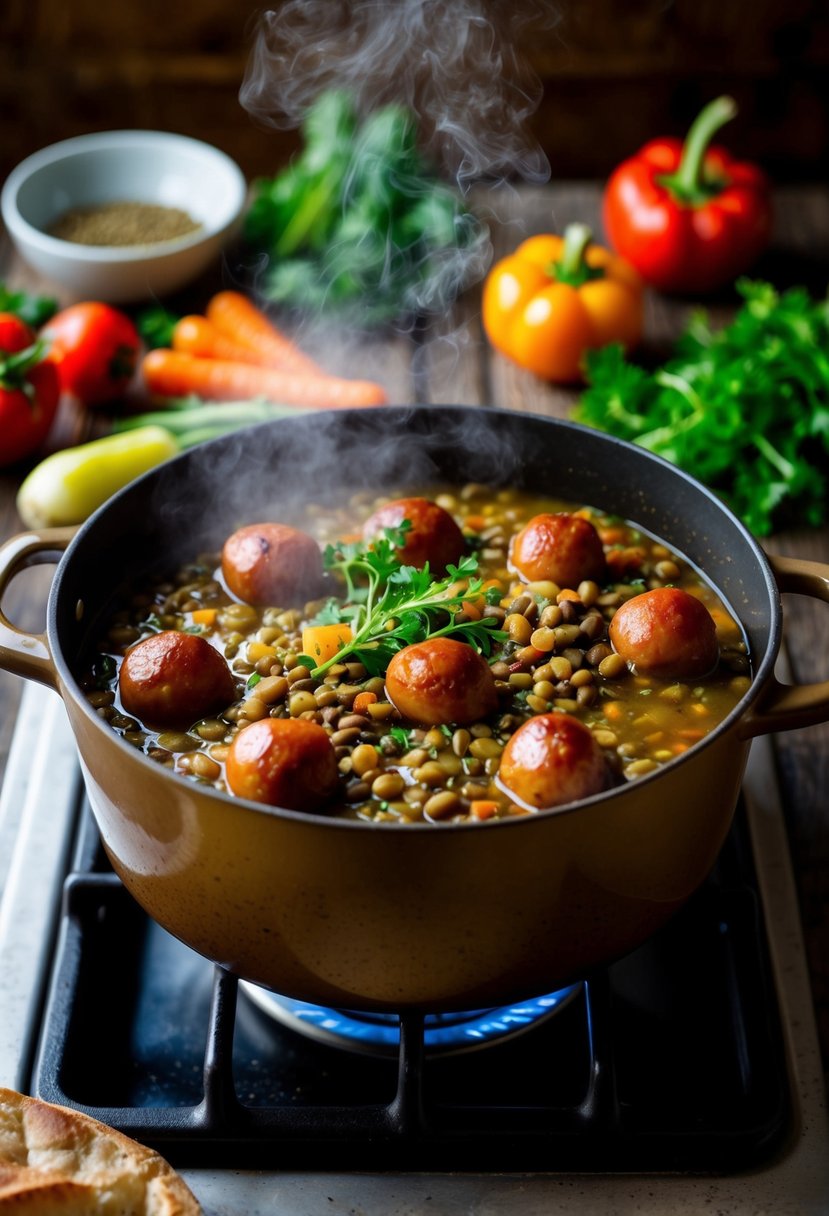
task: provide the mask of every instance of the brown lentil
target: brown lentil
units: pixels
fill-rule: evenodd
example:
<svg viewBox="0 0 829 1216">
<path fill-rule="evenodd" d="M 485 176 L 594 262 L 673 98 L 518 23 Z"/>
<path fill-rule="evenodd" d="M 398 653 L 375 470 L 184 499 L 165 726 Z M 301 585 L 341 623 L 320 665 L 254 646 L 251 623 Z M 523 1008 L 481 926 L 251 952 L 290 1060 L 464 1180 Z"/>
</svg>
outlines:
<svg viewBox="0 0 829 1216">
<path fill-rule="evenodd" d="M 599 662 L 598 667 L 599 674 L 605 679 L 615 679 L 624 674 L 627 670 L 626 664 L 619 654 L 610 653 Z"/>
<path fill-rule="evenodd" d="M 467 536 L 477 537 L 481 576 L 497 587 L 495 604 L 468 602 L 463 619 L 491 621 L 506 632 L 506 642 L 494 642 L 489 660 L 499 705 L 489 719 L 424 729 L 406 722 L 385 696 L 385 677 L 351 656 L 315 677 L 298 656 L 303 653 L 302 629 L 327 602 L 319 599 L 301 609 L 274 605 L 261 608 L 230 601 L 213 575 L 218 559 L 210 554 L 184 567 L 175 577 L 143 587 L 111 616 L 99 650 L 118 662 L 127 648 L 155 627 L 188 629 L 191 611 L 204 606 L 218 609 L 215 625 L 199 629 L 227 657 L 238 680 L 235 702 L 186 731 L 154 732 L 121 711 L 116 680 L 91 671 L 86 687 L 91 707 L 136 748 L 187 777 L 224 787 L 223 767 L 233 735 L 261 717 L 293 717 L 320 723 L 328 734 L 341 773 L 342 795 L 327 812 L 383 823 L 472 820 L 471 802 L 494 803 L 496 817 L 532 813 L 506 796 L 497 783 L 501 753 L 509 737 L 533 714 L 564 711 L 584 720 L 603 749 L 617 781 L 633 780 L 673 758 L 683 730 L 692 740 L 709 732 L 750 685 L 750 662 L 738 627 L 689 565 L 660 542 L 628 529 L 621 547 L 637 553 L 639 563 L 627 582 L 609 572 L 608 583 L 585 578 L 564 589 L 550 579 L 524 584 L 505 568 L 506 547 L 533 514 L 550 509 L 550 502 L 505 489 L 494 497 L 483 488 L 472 486 L 440 496 Z M 607 629 L 617 607 L 645 587 L 668 583 L 687 587 L 721 610 L 717 615 L 722 660 L 714 677 L 696 686 L 680 681 L 642 679 L 608 645 Z M 308 507 L 307 519 L 322 544 L 359 529 L 368 511 L 388 499 L 363 493 L 342 509 Z M 587 509 L 587 517 L 619 534 L 619 522 Z M 353 702 L 361 691 L 378 698 L 354 713 Z M 471 516 L 482 516 L 485 526 L 465 524 Z"/>
<path fill-rule="evenodd" d="M 399 798 L 403 793 L 406 787 L 405 781 L 399 774 L 386 772 L 376 777 L 372 783 L 371 791 L 374 796 L 383 800 L 393 800 Z"/>
<path fill-rule="evenodd" d="M 506 618 L 504 622 L 504 627 L 509 635 L 510 639 L 520 645 L 525 645 L 530 642 L 533 630 L 530 623 L 524 615 L 512 611 Z"/>
<path fill-rule="evenodd" d="M 459 809 L 460 801 L 455 792 L 445 791 L 429 798 L 423 805 L 423 812 L 432 819 L 442 819 L 454 814 Z"/>
<path fill-rule="evenodd" d="M 355 742 L 359 739 L 360 733 L 359 728 L 349 728 L 335 731 L 331 737 L 331 742 L 333 746 L 346 746 Z"/>
<path fill-rule="evenodd" d="M 354 749 L 351 757 L 353 770 L 360 776 L 364 776 L 372 769 L 376 768 L 379 760 L 379 754 L 376 748 L 369 744 L 361 744 Z"/>
<path fill-rule="evenodd" d="M 455 754 L 459 757 L 463 757 L 468 750 L 471 740 L 471 736 L 470 732 L 462 728 L 458 728 L 453 734 L 452 739 L 452 748 Z"/>
</svg>

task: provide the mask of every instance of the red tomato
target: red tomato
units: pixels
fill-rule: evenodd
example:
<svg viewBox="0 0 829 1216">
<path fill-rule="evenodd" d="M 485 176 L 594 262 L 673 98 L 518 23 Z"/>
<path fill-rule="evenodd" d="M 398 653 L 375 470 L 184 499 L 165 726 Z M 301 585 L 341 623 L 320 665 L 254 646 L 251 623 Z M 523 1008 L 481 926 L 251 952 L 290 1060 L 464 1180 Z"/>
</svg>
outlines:
<svg viewBox="0 0 829 1216">
<path fill-rule="evenodd" d="M 706 608 L 696 597 L 679 588 L 664 587 L 655 589 L 634 597 L 620 606 L 610 623 L 609 636 L 613 647 L 637 672 L 658 677 L 695 679 L 708 674 L 717 665 L 719 650 L 715 622 Z"/>
<path fill-rule="evenodd" d="M 230 591 L 244 602 L 254 605 L 283 607 L 302 604 L 321 593 L 323 581 L 323 563 L 319 547 L 312 537 L 301 531 L 280 523 L 263 523 L 243 527 L 230 536 L 224 545 L 222 553 L 222 573 Z"/>
<path fill-rule="evenodd" d="M 389 664 L 386 675 L 386 691 L 389 699 L 403 716 L 424 725 L 432 725 L 473 722 L 494 711 L 498 701 L 494 678 L 486 660 L 468 644 L 442 636 L 408 646 L 396 653 Z"/>
<path fill-rule="evenodd" d="M 230 747 L 226 762 L 226 777 L 232 794 L 258 802 L 294 810 L 315 811 L 333 797 L 339 785 L 339 770 L 329 736 L 321 726 L 308 720 L 264 718 L 245 727 L 236 734 Z"/>
<path fill-rule="evenodd" d="M 539 809 L 546 809 L 585 798 L 606 788 L 609 782 L 609 770 L 602 750 L 587 727 L 577 719 L 562 713 L 550 713 L 531 717 L 511 736 L 502 754 L 499 772 L 499 782 L 507 792 L 529 806 Z"/>
<path fill-rule="evenodd" d="M 150 727 L 186 728 L 205 715 L 229 705 L 237 697 L 235 680 L 223 656 L 202 636 L 170 630 L 154 635 L 138 643 L 127 652 L 119 671 L 119 688 L 124 709 Z"/>
<path fill-rule="evenodd" d="M 51 362 L 43 359 L 33 330 L 13 314 L 0 313 L 0 466 L 9 465 L 35 452 L 45 440 L 56 414 L 60 391 L 57 373 Z"/>
<path fill-rule="evenodd" d="M 603 581 L 606 565 L 602 542 L 595 528 L 588 520 L 566 513 L 536 515 L 514 539 L 510 554 L 511 565 L 529 582 L 551 580 L 561 588 L 575 589 L 582 580 Z"/>
<path fill-rule="evenodd" d="M 36 343 L 37 337 L 33 329 L 16 315 L 12 313 L 0 313 L 0 351 L 7 353 L 16 353 Z"/>
<path fill-rule="evenodd" d="M 105 303 L 89 302 L 73 305 L 55 315 L 43 329 L 42 335 L 50 344 L 50 357 L 58 369 L 62 389 L 72 394 L 87 406 L 108 402 L 123 392 L 133 377 L 141 347 L 141 339 L 135 326 L 128 316 Z"/>
<path fill-rule="evenodd" d="M 412 524 L 406 535 L 405 544 L 397 550 L 403 564 L 421 568 L 428 562 L 432 572 L 443 574 L 448 564 L 457 564 L 465 549 L 465 540 L 459 527 L 450 514 L 434 502 L 423 498 L 411 497 L 387 503 L 372 514 L 363 526 L 363 537 L 367 542 L 382 536 L 384 528 L 398 528 L 404 519 Z"/>
</svg>

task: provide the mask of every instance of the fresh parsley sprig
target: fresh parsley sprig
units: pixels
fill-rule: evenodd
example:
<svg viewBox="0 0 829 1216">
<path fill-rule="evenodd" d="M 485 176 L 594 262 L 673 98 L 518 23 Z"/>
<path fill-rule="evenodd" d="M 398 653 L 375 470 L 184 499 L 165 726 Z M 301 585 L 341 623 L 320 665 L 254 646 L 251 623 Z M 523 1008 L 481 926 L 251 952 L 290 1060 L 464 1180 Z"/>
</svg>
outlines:
<svg viewBox="0 0 829 1216">
<path fill-rule="evenodd" d="M 720 494 L 755 533 L 765 536 L 780 524 L 818 525 L 827 518 L 826 478 L 829 471 L 829 307 L 826 300 L 814 301 L 804 289 L 779 292 L 768 283 L 743 280 L 736 285 L 743 301 L 730 324 L 714 331 L 704 313 L 695 314 L 670 360 L 652 372 L 627 360 L 618 346 L 608 347 L 587 356 L 588 386 L 576 409 L 575 418 L 644 447 L 674 462 Z"/>
<path fill-rule="evenodd" d="M 298 659 L 316 677 L 351 655 L 361 661 L 371 675 L 383 675 L 393 655 L 406 646 L 431 638 L 450 635 L 473 645 L 481 654 L 490 655 L 493 643 L 507 639 L 496 618 L 462 619 L 464 601 L 488 597 L 478 573 L 478 561 L 476 555 L 464 555 L 457 566 L 448 565 L 444 578 L 434 579 L 427 562 L 422 569 L 402 564 L 399 557 L 410 523 L 404 520 L 399 528 L 385 529 L 383 535 L 367 544 L 360 542 L 328 547 L 324 553 L 325 566 L 341 575 L 345 585 L 344 600 L 329 599 L 312 624 L 349 623 L 353 637 L 332 657 L 317 666 L 313 657 L 302 655 Z"/>
</svg>

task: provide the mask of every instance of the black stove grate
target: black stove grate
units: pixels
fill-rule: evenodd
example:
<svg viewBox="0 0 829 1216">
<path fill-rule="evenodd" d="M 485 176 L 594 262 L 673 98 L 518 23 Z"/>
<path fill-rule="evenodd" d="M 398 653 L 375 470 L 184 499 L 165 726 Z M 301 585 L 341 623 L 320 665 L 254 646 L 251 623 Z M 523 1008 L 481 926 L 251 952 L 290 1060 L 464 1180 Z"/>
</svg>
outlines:
<svg viewBox="0 0 829 1216">
<path fill-rule="evenodd" d="M 75 1107 L 159 1149 L 175 1164 L 364 1170 L 593 1171 L 728 1173 L 770 1160 L 792 1133 L 785 1057 L 745 816 L 741 810 L 711 878 L 664 930 L 627 958 L 590 977 L 580 992 L 548 1020 L 513 1038 L 464 1054 L 434 1057 L 424 1052 L 422 1018 L 403 1015 L 398 1059 L 364 1056 L 307 1038 L 264 1014 L 237 989 L 235 979 L 183 946 L 145 916 L 107 865 L 88 807 L 83 806 L 71 873 L 66 878 L 54 968 L 33 1067 L 32 1093 Z"/>
</svg>

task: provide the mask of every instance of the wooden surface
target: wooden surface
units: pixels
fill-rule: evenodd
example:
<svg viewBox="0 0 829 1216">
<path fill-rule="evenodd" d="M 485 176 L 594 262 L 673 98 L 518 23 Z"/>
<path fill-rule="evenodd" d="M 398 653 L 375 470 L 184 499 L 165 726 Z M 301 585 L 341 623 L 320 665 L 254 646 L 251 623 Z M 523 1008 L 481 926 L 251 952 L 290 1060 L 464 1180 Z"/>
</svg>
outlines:
<svg viewBox="0 0 829 1216">
<path fill-rule="evenodd" d="M 374 339 L 357 352 L 337 335 L 325 344 L 327 363 L 346 375 L 372 374 L 384 382 L 392 400 L 489 404 L 566 417 L 573 400 L 572 392 L 550 388 L 488 351 L 480 326 L 478 291 L 471 291 L 451 316 L 426 332 L 417 344 L 404 335 Z M 776 743 L 824 1063 L 829 1065 L 829 724 L 778 735 Z M 814 187 L 789 189 L 778 194 L 774 249 L 758 270 L 784 287 L 800 281 L 824 293 L 829 279 L 829 189 Z M 492 223 L 495 256 L 505 253 L 525 234 L 560 226 L 577 217 L 599 228 L 597 187 L 575 185 L 558 188 L 539 187 L 510 193 L 499 202 L 500 221 Z M 784 608 L 786 643 L 797 682 L 829 678 L 829 605 L 789 596 Z M 42 567 L 23 572 L 13 583 L 3 603 L 6 614 L 24 629 L 38 629 L 50 571 Z M 651 293 L 648 302 L 645 356 L 663 356 L 693 308 L 688 301 L 668 301 Z M 776 534 L 767 544 L 768 550 L 829 563 L 829 528 Z M 0 672 L 0 777 L 6 757 L 23 682 Z M 24 469 L 0 472 L 0 541 L 20 529 L 13 499 Z M 10 285 L 40 287 L 5 242 L 0 249 L 0 280 Z M 711 314 L 720 322 L 728 319 L 734 302 L 725 298 L 712 305 Z M 63 418 L 71 430 L 73 418 Z"/>
<path fill-rule="evenodd" d="M 273 0 L 266 6 L 255 0 L 152 0 L 104 5 L 94 0 L 3 0 L 3 37 L 0 41 L 0 176 L 23 157 L 56 140 L 96 130 L 140 127 L 175 131 L 211 141 L 235 157 L 248 175 L 271 174 L 298 145 L 291 123 L 269 126 L 240 104 L 239 92 L 254 53 L 262 10 L 271 10 L 286 39 L 305 28 L 311 43 L 321 36 L 323 51 L 308 74 L 312 88 L 327 78 L 346 83 L 352 78 L 374 98 L 412 96 L 421 114 L 429 108 L 429 83 L 417 78 L 417 65 L 429 54 L 429 80 L 439 83 L 441 100 L 472 97 L 471 83 L 490 46 L 500 51 L 486 82 L 490 90 L 512 69 L 507 48 L 513 45 L 528 74 L 526 128 L 548 156 L 554 179 L 607 175 L 614 164 L 654 135 L 682 133 L 703 103 L 722 92 L 732 92 L 741 108 L 739 118 L 728 129 L 728 141 L 744 154 L 760 159 L 777 180 L 816 180 L 829 155 L 829 116 L 824 93 L 829 54 L 829 6 L 819 0 L 637 0 L 633 5 L 610 0 L 471 0 L 462 3 L 357 4 L 357 0 Z M 341 32 L 327 40 L 324 32 L 350 12 L 377 30 L 382 22 L 392 39 L 359 37 L 359 56 L 351 61 Z M 447 60 L 447 49 L 461 44 L 470 33 L 474 13 L 494 24 L 493 39 L 470 44 L 473 53 L 459 63 Z M 481 95 L 476 87 L 474 106 L 460 107 L 455 117 L 475 135 Z M 283 81 L 274 71 L 272 89 L 278 110 Z M 393 57 L 396 46 L 405 49 L 402 61 Z"/>
</svg>

